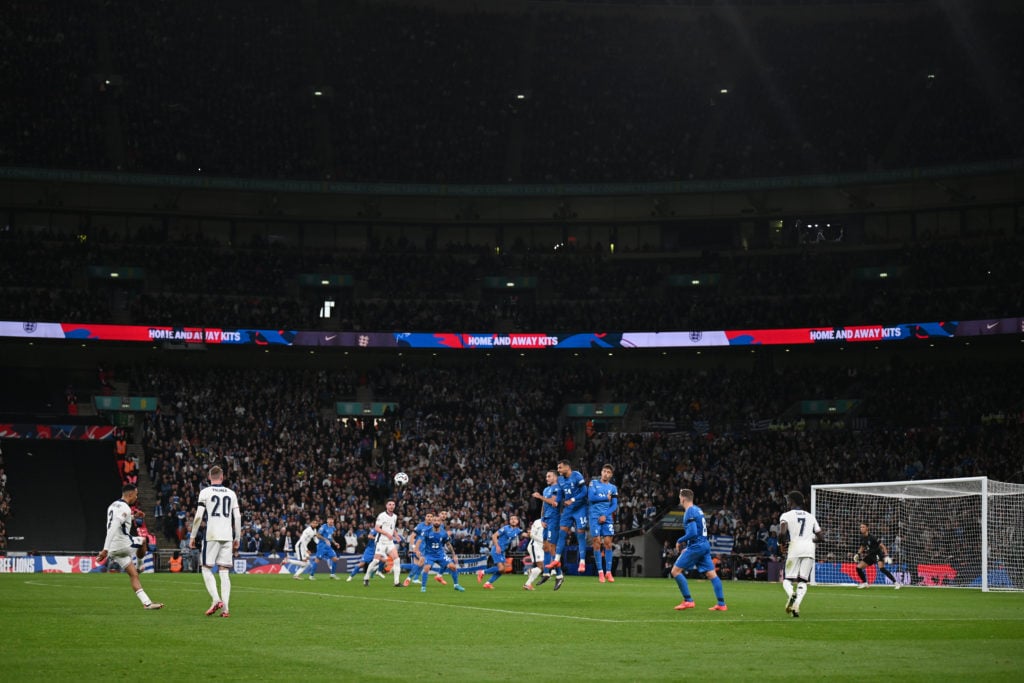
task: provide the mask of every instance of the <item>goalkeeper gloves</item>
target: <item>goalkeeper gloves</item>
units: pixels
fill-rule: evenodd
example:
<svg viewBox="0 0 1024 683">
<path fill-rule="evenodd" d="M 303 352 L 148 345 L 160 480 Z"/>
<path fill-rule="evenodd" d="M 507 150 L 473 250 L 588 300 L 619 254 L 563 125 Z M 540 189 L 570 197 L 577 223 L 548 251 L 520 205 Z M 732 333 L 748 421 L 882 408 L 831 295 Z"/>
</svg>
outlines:
<svg viewBox="0 0 1024 683">
<path fill-rule="evenodd" d="M 885 556 L 884 558 L 884 562 L 887 566 L 888 565 L 892 564 L 892 558 L 889 556 Z"/>
<path fill-rule="evenodd" d="M 856 562 L 860 562 L 861 558 L 858 552 L 853 555 L 853 561 Z"/>
</svg>

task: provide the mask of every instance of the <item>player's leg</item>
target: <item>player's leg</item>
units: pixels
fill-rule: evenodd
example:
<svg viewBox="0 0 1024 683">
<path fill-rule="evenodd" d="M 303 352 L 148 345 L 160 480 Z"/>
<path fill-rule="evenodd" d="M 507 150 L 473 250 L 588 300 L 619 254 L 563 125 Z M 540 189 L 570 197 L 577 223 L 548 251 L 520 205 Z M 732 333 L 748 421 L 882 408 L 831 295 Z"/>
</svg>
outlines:
<svg viewBox="0 0 1024 683">
<path fill-rule="evenodd" d="M 482 579 L 484 574 L 489 577 L 484 584 L 484 589 L 491 589 L 493 585 L 501 576 L 504 571 L 506 558 L 504 554 L 492 550 L 491 555 L 493 565 L 478 575 L 478 580 Z"/>
<path fill-rule="evenodd" d="M 797 570 L 796 578 L 797 582 L 794 594 L 792 610 L 790 610 L 794 617 L 799 617 L 799 613 L 800 607 L 809 587 L 809 581 L 814 564 L 814 558 L 807 557 L 805 558 L 797 558 L 796 562 Z"/>
<path fill-rule="evenodd" d="M 162 603 L 154 603 L 149 597 L 142 587 L 137 568 L 132 558 L 127 557 L 125 563 L 117 562 L 118 566 L 122 568 L 129 577 L 131 586 L 136 596 L 146 609 L 159 609 L 163 607 Z"/>
<path fill-rule="evenodd" d="M 208 614 L 213 614 L 222 602 L 218 589 L 216 579 L 213 572 L 214 565 L 204 563 L 201 570 L 204 584 L 212 600 L 210 609 L 208 610 Z"/>
<path fill-rule="evenodd" d="M 453 590 L 460 592 L 464 592 L 465 588 L 459 584 L 459 579 L 460 569 L 457 563 L 449 557 L 446 554 L 439 566 L 441 568 L 447 568 L 453 581 Z"/>
<path fill-rule="evenodd" d="M 711 610 L 724 611 L 727 609 L 724 597 L 724 591 L 722 581 L 718 576 L 710 555 L 710 546 L 699 550 L 700 556 L 697 563 L 697 569 L 705 574 L 712 584 L 717 603 Z"/>
<path fill-rule="evenodd" d="M 798 559 L 794 557 L 791 557 L 786 560 L 783 577 L 782 586 L 787 596 L 786 613 L 792 613 L 796 600 L 796 594 L 795 585 L 798 580 L 797 575 L 799 566 Z"/>
<path fill-rule="evenodd" d="M 594 536 L 592 539 L 592 547 L 599 583 L 605 583 L 604 570 L 604 565 L 602 549 L 603 545 L 600 537 Z"/>
<path fill-rule="evenodd" d="M 690 561 L 686 550 L 677 559 L 671 570 L 671 576 L 675 582 L 679 590 L 682 597 L 682 602 L 674 608 L 680 610 L 692 608 L 695 606 L 689 587 L 688 583 L 685 577 L 686 563 Z"/>
<path fill-rule="evenodd" d="M 379 565 L 384 560 L 386 556 L 379 553 L 377 553 L 367 567 L 364 577 L 364 584 L 368 584 L 370 577 L 376 572 Z"/>
<path fill-rule="evenodd" d="M 604 547 L 605 578 L 609 582 L 614 582 L 614 579 L 612 575 L 612 569 L 614 557 L 613 543 L 611 535 L 606 535 L 603 537 Z"/>
<path fill-rule="evenodd" d="M 429 571 L 424 570 L 420 571 L 417 578 L 421 586 L 421 591 L 424 592 L 426 591 L 426 585 L 429 578 Z M 412 578 L 412 574 L 406 579 L 406 584 L 408 584 Z"/>
<path fill-rule="evenodd" d="M 570 525 L 568 523 L 559 526 L 559 533 L 556 542 L 554 561 L 557 567 L 561 562 L 561 558 L 564 551 L 565 545 L 570 532 Z"/>
<path fill-rule="evenodd" d="M 398 556 L 398 552 L 396 547 L 392 546 L 389 555 L 392 561 L 392 569 L 394 580 L 394 586 L 399 587 L 401 584 L 401 563 Z"/>
<path fill-rule="evenodd" d="M 556 544 L 559 533 L 558 527 L 545 524 L 544 531 L 544 540 L 543 544 L 544 550 L 544 568 L 549 571 L 553 566 L 556 548 Z M 545 574 L 545 580 L 548 575 L 549 574 Z"/>
<path fill-rule="evenodd" d="M 221 564 L 219 567 L 220 585 L 220 589 L 222 605 L 221 617 L 225 617 L 229 615 L 230 611 L 229 607 L 231 590 L 230 564 Z"/>
<path fill-rule="evenodd" d="M 858 588 L 866 588 L 868 585 L 868 581 L 866 571 L 867 563 L 862 559 L 857 563 L 856 570 L 857 574 L 860 579 L 860 584 L 859 582 Z"/>
<path fill-rule="evenodd" d="M 895 586 L 899 587 L 899 583 L 892 573 L 887 568 L 882 560 L 879 560 L 877 566 L 878 570 L 892 582 Z"/>
<path fill-rule="evenodd" d="M 577 546 L 579 550 L 579 555 L 578 574 L 584 574 L 586 571 L 587 530 L 588 523 L 587 516 L 575 516 L 574 521 L 577 542 Z"/>
<path fill-rule="evenodd" d="M 310 580 L 314 580 L 318 568 L 319 560 L 322 559 L 322 552 L 318 549 L 314 556 L 310 559 L 308 572 Z"/>
</svg>

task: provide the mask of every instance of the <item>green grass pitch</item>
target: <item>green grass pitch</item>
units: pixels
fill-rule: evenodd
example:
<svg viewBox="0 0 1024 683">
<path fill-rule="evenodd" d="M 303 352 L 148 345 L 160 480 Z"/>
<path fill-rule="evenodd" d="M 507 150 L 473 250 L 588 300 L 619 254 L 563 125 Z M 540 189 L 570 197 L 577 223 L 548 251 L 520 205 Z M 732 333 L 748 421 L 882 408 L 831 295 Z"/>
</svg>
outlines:
<svg viewBox="0 0 1024 683">
<path fill-rule="evenodd" d="M 1024 670 L 1024 594 L 955 589 L 811 587 L 798 620 L 784 613 L 785 597 L 780 584 L 726 582 L 727 613 L 708 612 L 714 598 L 708 581 L 690 581 L 698 608 L 678 613 L 671 608 L 681 600 L 674 583 L 667 579 L 617 579 L 614 584 L 600 584 L 593 578 L 568 577 L 561 591 L 553 592 L 551 581 L 532 593 L 521 590 L 521 577 L 506 575 L 491 592 L 482 590 L 472 575 L 463 576 L 464 594 L 430 581 L 425 595 L 416 587 L 394 589 L 390 581 L 376 580 L 367 589 L 358 581 L 295 581 L 280 575 L 232 575 L 231 619 L 203 616 L 210 602 L 199 575 L 145 574 L 142 583 L 152 598 L 168 605 L 161 611 L 143 611 L 124 575 L 0 574 L 0 680 L 276 680 L 459 681 L 678 681 L 690 678 L 731 681 L 764 679 L 888 681 L 1020 680 Z"/>
</svg>

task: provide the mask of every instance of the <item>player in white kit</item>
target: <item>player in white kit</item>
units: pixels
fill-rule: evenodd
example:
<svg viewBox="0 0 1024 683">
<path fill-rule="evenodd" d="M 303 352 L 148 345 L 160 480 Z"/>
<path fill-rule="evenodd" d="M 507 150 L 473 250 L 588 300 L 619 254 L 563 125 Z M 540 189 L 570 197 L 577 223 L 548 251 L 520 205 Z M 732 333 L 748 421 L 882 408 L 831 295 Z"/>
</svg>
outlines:
<svg viewBox="0 0 1024 683">
<path fill-rule="evenodd" d="M 236 494 L 229 488 L 223 486 L 223 470 L 217 465 L 208 470 L 210 485 L 200 492 L 191 532 L 190 548 L 194 548 L 196 535 L 204 518 L 207 525 L 201 556 L 203 580 L 213 603 L 205 613 L 209 617 L 221 609 L 221 617 L 230 617 L 229 606 L 231 586 L 230 571 L 234 554 L 238 551 L 241 528 L 241 518 Z M 214 566 L 219 567 L 220 591 L 218 594 L 217 583 L 212 571 Z"/>
<path fill-rule="evenodd" d="M 116 564 L 129 576 L 132 588 L 145 609 L 157 610 L 163 607 L 162 603 L 152 602 L 142 587 L 135 562 L 137 549 L 142 545 L 142 537 L 132 535 L 132 525 L 133 517 L 131 508 L 138 496 L 137 487 L 132 484 L 125 484 L 122 489 L 122 497 L 108 506 L 106 521 L 107 531 L 104 547 L 95 559 L 97 565 L 109 560 Z"/>
<path fill-rule="evenodd" d="M 532 563 L 527 580 L 523 587 L 526 590 L 534 590 L 533 582 L 539 577 L 542 572 L 544 561 L 544 533 L 545 529 L 543 520 L 539 518 L 532 523 L 529 532 L 530 536 L 530 540 L 527 547 L 527 555 L 531 558 Z"/>
<path fill-rule="evenodd" d="M 295 564 L 301 566 L 292 577 L 297 580 L 301 579 L 301 574 L 310 568 L 310 558 L 309 543 L 315 539 L 316 535 L 316 530 L 319 526 L 319 520 L 318 516 L 314 514 L 302 532 L 295 546 L 294 553 L 295 557 L 285 560 L 290 564 Z"/>
<path fill-rule="evenodd" d="M 784 572 L 783 587 L 788 597 L 786 612 L 798 618 L 800 606 L 805 595 L 815 562 L 815 545 L 823 540 L 824 535 L 814 515 L 802 509 L 804 498 L 800 492 L 794 491 L 787 494 L 787 500 L 792 509 L 781 515 L 779 537 L 782 542 L 788 542 Z"/>
<path fill-rule="evenodd" d="M 377 536 L 375 555 L 373 562 L 368 566 L 364 579 L 364 586 L 369 585 L 369 580 L 381 562 L 385 561 L 387 557 L 391 557 L 393 562 L 394 587 L 400 587 L 401 562 L 399 562 L 397 545 L 400 540 L 396 534 L 397 518 L 395 513 L 396 501 L 388 500 L 384 511 L 378 515 L 375 525 Z"/>
</svg>

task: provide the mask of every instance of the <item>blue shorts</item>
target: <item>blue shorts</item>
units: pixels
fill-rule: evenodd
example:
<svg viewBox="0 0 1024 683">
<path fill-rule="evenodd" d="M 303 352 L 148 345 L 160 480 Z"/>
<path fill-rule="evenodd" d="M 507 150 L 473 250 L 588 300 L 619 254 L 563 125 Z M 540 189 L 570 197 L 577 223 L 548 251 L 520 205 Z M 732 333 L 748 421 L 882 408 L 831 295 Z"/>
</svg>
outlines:
<svg viewBox="0 0 1024 683">
<path fill-rule="evenodd" d="M 506 562 L 506 558 L 504 553 L 496 551 L 491 548 L 490 555 L 495 564 L 502 565 Z"/>
<path fill-rule="evenodd" d="M 584 506 L 573 510 L 564 510 L 561 515 L 559 521 L 560 528 L 574 528 L 578 531 L 583 531 L 587 529 L 588 525 L 588 509 Z"/>
<path fill-rule="evenodd" d="M 324 560 L 337 558 L 337 553 L 332 546 L 325 546 L 327 547 L 320 548 L 318 547 L 315 557 L 318 559 L 324 559 Z"/>
<path fill-rule="evenodd" d="M 677 559 L 674 565 L 685 571 L 694 567 L 699 571 L 705 573 L 714 570 L 714 565 L 711 558 L 711 551 L 710 544 L 702 544 L 695 546 L 688 546 Z"/>
<path fill-rule="evenodd" d="M 368 546 L 364 551 L 361 557 L 360 562 L 368 563 L 372 561 L 375 555 L 375 545 L 371 546 Z"/>
<path fill-rule="evenodd" d="M 428 569 L 435 563 L 444 570 L 451 562 L 446 555 L 424 555 L 424 567 Z"/>
<path fill-rule="evenodd" d="M 614 536 L 614 529 L 610 517 L 606 516 L 606 522 L 602 523 L 598 522 L 598 517 L 591 517 L 589 521 L 591 533 L 591 537 L 609 537 Z"/>
<path fill-rule="evenodd" d="M 543 520 L 545 524 L 543 541 L 553 544 L 557 544 L 559 530 L 558 525 L 559 520 L 557 517 L 549 520 Z"/>
</svg>

